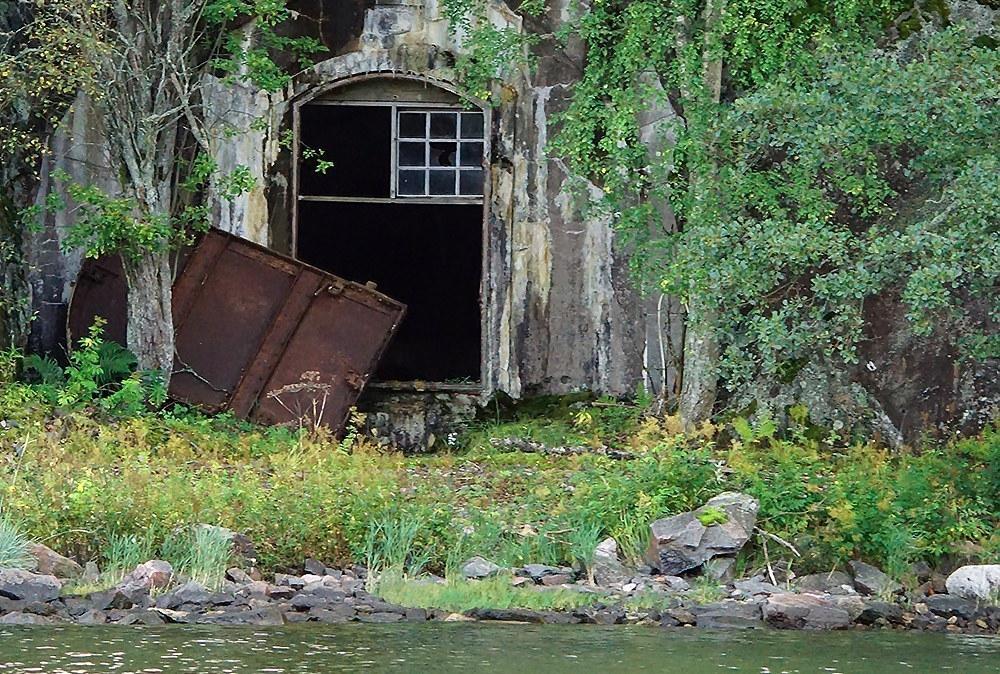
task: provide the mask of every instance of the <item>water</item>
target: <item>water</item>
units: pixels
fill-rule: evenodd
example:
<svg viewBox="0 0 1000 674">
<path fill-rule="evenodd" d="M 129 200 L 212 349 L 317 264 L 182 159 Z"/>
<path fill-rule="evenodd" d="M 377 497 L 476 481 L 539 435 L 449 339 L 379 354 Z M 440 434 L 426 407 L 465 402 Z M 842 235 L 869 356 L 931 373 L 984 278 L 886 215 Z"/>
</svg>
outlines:
<svg viewBox="0 0 1000 674">
<path fill-rule="evenodd" d="M 757 631 L 742 632 L 672 631 L 648 628 L 429 623 L 394 625 L 297 626 L 281 629 L 202 627 L 5 627 L 0 630 L 0 673 L 97 674 L 177 673 L 190 672 L 201 674 L 249 672 L 269 674 L 347 672 L 490 672 L 520 674 L 578 672 L 674 672 L 681 674 L 740 672 L 767 674 L 815 672 L 821 674 L 954 672 L 958 674 L 997 673 L 1000 669 L 1000 638 L 873 632 L 816 633 Z"/>
</svg>

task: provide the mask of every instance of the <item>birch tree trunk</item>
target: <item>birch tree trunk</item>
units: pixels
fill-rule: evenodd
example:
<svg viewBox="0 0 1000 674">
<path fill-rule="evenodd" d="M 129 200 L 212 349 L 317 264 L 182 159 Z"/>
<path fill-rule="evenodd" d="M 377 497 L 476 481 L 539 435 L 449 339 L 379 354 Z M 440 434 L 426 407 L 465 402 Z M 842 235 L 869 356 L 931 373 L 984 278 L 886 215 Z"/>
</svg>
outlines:
<svg viewBox="0 0 1000 674">
<path fill-rule="evenodd" d="M 717 398 L 720 347 L 716 332 L 718 320 L 716 308 L 707 302 L 701 293 L 693 292 L 688 308 L 685 332 L 682 383 L 679 405 L 679 414 L 684 425 L 689 430 L 711 418 Z M 691 93 L 695 106 L 701 99 L 716 109 L 721 99 L 723 64 L 720 56 L 714 54 L 716 33 L 727 0 L 706 0 L 703 16 L 705 36 L 703 50 L 702 91 Z M 704 152 L 707 159 L 702 172 L 694 171 L 691 176 L 691 191 L 701 205 L 693 214 L 695 218 L 707 219 L 716 216 L 719 193 L 717 186 L 717 166 L 714 160 L 711 129 L 703 129 Z"/>
<path fill-rule="evenodd" d="M 174 336 L 171 303 L 172 270 L 169 252 L 165 251 L 143 252 L 137 257 L 123 259 L 123 267 L 128 289 L 127 314 L 127 339 L 128 347 L 136 357 L 141 368 L 163 372 L 165 383 L 169 378 L 173 366 Z"/>
</svg>

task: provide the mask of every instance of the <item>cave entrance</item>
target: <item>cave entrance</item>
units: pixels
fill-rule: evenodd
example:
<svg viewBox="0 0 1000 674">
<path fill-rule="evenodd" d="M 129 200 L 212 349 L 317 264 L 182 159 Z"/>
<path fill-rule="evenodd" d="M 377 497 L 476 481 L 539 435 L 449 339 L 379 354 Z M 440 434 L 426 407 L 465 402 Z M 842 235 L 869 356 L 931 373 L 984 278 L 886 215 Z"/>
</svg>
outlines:
<svg viewBox="0 0 1000 674">
<path fill-rule="evenodd" d="M 488 114 L 443 89 L 410 79 L 379 78 L 336 89 L 295 107 L 295 211 L 293 215 L 293 248 L 296 258 L 354 282 L 375 283 L 380 291 L 407 304 L 408 312 L 373 378 L 373 386 L 395 389 L 479 390 L 482 378 L 482 311 L 486 170 Z"/>
</svg>

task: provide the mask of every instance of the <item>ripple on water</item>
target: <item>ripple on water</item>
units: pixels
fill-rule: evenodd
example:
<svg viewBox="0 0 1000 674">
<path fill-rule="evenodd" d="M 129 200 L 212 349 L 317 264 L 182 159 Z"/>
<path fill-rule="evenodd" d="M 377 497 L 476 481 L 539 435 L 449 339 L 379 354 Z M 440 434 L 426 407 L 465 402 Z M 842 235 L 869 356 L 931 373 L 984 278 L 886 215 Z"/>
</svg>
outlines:
<svg viewBox="0 0 1000 674">
<path fill-rule="evenodd" d="M 843 633 L 670 631 L 648 628 L 429 623 L 394 625 L 299 626 L 266 630 L 226 627 L 9 627 L 0 629 L 0 673 L 87 674 L 239 674 L 245 672 L 284 674 L 370 670 L 382 672 L 455 671 L 484 671 L 519 674 L 541 671 L 551 674 L 587 671 L 615 672 L 672 671 L 688 674 L 729 671 L 775 674 L 814 672 L 836 674 L 952 671 L 973 674 L 1000 672 L 1000 640 L 984 637 L 885 632 Z"/>
</svg>

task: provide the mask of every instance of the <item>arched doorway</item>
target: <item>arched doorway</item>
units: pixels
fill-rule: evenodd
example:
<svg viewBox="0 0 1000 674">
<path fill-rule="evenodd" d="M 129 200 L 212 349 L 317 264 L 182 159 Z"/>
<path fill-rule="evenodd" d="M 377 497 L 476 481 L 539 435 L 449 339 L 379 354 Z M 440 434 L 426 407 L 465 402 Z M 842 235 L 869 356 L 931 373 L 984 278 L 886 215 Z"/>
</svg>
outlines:
<svg viewBox="0 0 1000 674">
<path fill-rule="evenodd" d="M 481 300 L 484 248 L 484 205 L 488 188 L 489 114 L 450 91 L 412 77 L 364 76 L 296 104 L 294 119 L 294 173 L 293 252 L 297 258 L 355 282 L 374 282 L 380 291 L 407 304 L 409 310 L 374 379 L 375 386 L 404 389 L 479 391 L 482 378 L 482 321 Z"/>
</svg>

